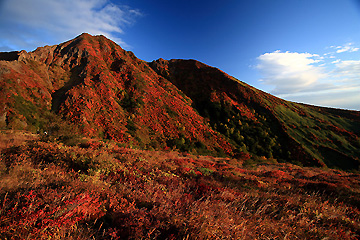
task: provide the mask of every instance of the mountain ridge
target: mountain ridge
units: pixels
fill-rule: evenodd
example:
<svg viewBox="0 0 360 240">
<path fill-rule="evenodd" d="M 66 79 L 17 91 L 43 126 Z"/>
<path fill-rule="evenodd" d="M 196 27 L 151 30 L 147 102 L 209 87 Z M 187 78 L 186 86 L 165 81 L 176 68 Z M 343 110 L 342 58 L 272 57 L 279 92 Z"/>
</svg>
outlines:
<svg viewBox="0 0 360 240">
<path fill-rule="evenodd" d="M 74 39 L 57 45 L 40 47 L 30 52 L 0 53 L 1 100 L 0 113 L 0 127 L 4 129 L 25 129 L 33 131 L 44 130 L 56 133 L 60 136 L 68 131 L 89 137 L 112 140 L 128 146 L 136 146 L 147 149 L 176 149 L 201 154 L 211 154 L 243 158 L 249 155 L 310 166 L 343 168 L 349 170 L 359 168 L 360 144 L 359 135 L 360 112 L 318 107 L 289 102 L 268 94 L 234 78 L 222 71 L 195 60 L 185 60 L 177 59 L 169 60 L 159 59 L 148 63 L 137 58 L 132 52 L 123 50 L 120 46 L 103 36 L 94 36 L 84 33 Z"/>
</svg>

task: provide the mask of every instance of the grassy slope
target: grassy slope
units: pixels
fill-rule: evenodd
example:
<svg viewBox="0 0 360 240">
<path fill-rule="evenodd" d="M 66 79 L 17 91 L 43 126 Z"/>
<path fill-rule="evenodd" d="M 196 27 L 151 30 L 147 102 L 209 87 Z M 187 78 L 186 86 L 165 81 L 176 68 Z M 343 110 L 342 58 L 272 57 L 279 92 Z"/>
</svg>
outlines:
<svg viewBox="0 0 360 240">
<path fill-rule="evenodd" d="M 41 137 L 27 133 L 2 131 L 0 137 L 1 152 L 0 159 L 0 235 L 6 239 L 46 239 L 50 237 L 56 239 L 242 239 L 274 239 L 279 238 L 298 239 L 357 239 L 360 234 L 360 175 L 336 170 L 325 170 L 314 168 L 304 168 L 290 164 L 277 164 L 261 163 L 261 159 L 253 159 L 246 155 L 239 159 L 198 156 L 170 151 L 150 151 L 122 148 L 113 142 L 106 142 L 84 139 L 77 144 L 70 146 L 45 136 Z"/>
<path fill-rule="evenodd" d="M 334 168 L 339 168 L 347 170 L 354 169 L 359 169 L 360 163 L 359 161 L 360 151 L 359 132 L 357 128 L 360 122 L 357 116 L 345 117 L 341 115 L 347 111 L 333 109 L 332 112 L 325 112 L 326 109 L 287 102 L 287 106 L 281 105 L 276 106 L 275 113 L 287 128 L 288 133 L 302 145 L 313 157 L 322 161 L 329 167 Z"/>
<path fill-rule="evenodd" d="M 157 73 L 168 79 L 194 101 L 192 106 L 209 122 L 211 127 L 222 134 L 231 144 L 241 151 L 269 158 L 274 158 L 279 161 L 291 162 L 307 166 L 325 166 L 347 170 L 354 169 L 359 169 L 360 145 L 359 135 L 360 117 L 360 112 L 317 107 L 298 104 L 283 100 L 261 91 L 231 77 L 220 70 L 194 60 L 172 60 L 168 61 L 161 59 L 148 63 Z"/>
</svg>

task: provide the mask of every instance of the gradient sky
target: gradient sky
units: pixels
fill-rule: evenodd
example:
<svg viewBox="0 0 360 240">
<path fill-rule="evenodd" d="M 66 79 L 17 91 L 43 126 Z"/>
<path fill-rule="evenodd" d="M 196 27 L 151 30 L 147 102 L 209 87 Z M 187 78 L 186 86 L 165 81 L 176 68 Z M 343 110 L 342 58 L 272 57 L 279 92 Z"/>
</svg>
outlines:
<svg viewBox="0 0 360 240">
<path fill-rule="evenodd" d="M 360 1 L 348 0 L 160 0 L 0 0 L 0 51 L 23 50 L 32 51 L 38 46 L 57 44 L 71 39 L 85 31 L 93 35 L 102 34 L 115 41 L 125 49 L 133 51 L 137 57 L 143 60 L 150 61 L 160 58 L 169 59 L 178 58 L 198 60 L 212 66 L 217 67 L 240 80 L 272 94 L 288 100 L 323 106 L 360 110 Z"/>
</svg>

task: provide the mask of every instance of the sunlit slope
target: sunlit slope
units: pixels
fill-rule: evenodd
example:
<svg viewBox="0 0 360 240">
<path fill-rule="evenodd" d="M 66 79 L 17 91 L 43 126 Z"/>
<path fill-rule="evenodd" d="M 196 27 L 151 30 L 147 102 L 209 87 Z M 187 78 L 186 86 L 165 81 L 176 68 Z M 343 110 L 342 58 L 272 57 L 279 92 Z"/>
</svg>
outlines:
<svg viewBox="0 0 360 240">
<path fill-rule="evenodd" d="M 21 58 L 0 62 L 3 71 L 1 77 L 3 86 L 0 90 L 3 98 L 0 115 L 3 116 L 1 123 L 2 127 L 13 129 L 27 129 L 33 131 L 62 132 L 59 134 L 75 133 L 91 137 L 114 140 L 127 146 L 136 146 L 150 149 L 177 148 L 184 151 L 195 151 L 199 153 L 216 154 L 231 154 L 233 147 L 228 143 L 217 133 L 208 127 L 201 116 L 192 108 L 190 99 L 186 96 L 171 83 L 154 72 L 147 63 L 136 58 L 132 52 L 127 52 L 110 40 L 102 36 L 92 36 L 88 34 L 83 34 L 72 40 L 55 46 L 39 48 L 31 53 L 22 53 Z"/>
</svg>

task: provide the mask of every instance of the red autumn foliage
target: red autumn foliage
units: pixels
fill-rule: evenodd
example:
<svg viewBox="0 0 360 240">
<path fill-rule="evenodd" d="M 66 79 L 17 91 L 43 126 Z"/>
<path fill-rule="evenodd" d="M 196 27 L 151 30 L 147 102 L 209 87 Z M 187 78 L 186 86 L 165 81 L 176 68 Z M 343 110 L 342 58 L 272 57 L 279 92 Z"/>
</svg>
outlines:
<svg viewBox="0 0 360 240">
<path fill-rule="evenodd" d="M 309 239 L 320 238 L 343 239 L 357 239 L 359 235 L 360 214 L 358 189 L 360 181 L 359 175 L 338 170 L 328 170 L 316 168 L 303 168 L 290 164 L 271 164 L 266 162 L 248 167 L 247 162 L 253 159 L 246 157 L 238 159 L 198 156 L 170 151 L 147 151 L 118 147 L 114 141 L 106 143 L 93 140 L 87 140 L 74 146 L 69 146 L 59 142 L 35 140 L 23 142 L 30 137 L 22 138 L 18 137 L 18 145 L 12 147 L 3 146 L 1 150 L 0 167 L 0 236 L 10 239 L 184 239 L 261 239 L 272 238 Z"/>
<path fill-rule="evenodd" d="M 336 166 L 345 169 L 357 169 L 359 137 L 356 131 L 356 126 L 360 120 L 358 112 L 307 106 L 288 102 L 256 89 L 228 75 L 220 70 L 194 60 L 168 60 L 161 59 L 148 63 L 136 58 L 133 53 L 124 50 L 112 41 L 102 36 L 92 36 L 88 34 L 82 34 L 74 39 L 58 45 L 41 47 L 32 52 L 18 52 L 0 61 L 1 72 L 0 91 L 0 129 L 24 129 L 32 131 L 53 132 L 78 134 L 86 137 L 113 140 L 130 147 L 137 146 L 147 149 L 178 149 L 189 152 L 222 156 L 241 156 L 245 152 L 253 155 L 271 157 L 310 166 L 332 166 L 319 149 L 330 148 L 341 153 L 348 166 Z M 211 113 L 201 110 L 210 105 L 215 107 Z M 324 136 L 330 136 L 335 139 L 326 140 Z M 222 130 L 215 128 L 221 124 Z M 321 134 L 322 129 L 328 134 Z M 340 119 L 336 124 L 334 118 Z M 226 112 L 229 116 L 223 117 Z M 311 141 L 306 140 L 307 135 Z"/>
</svg>

